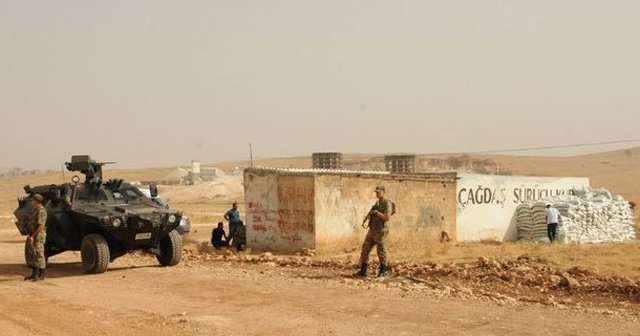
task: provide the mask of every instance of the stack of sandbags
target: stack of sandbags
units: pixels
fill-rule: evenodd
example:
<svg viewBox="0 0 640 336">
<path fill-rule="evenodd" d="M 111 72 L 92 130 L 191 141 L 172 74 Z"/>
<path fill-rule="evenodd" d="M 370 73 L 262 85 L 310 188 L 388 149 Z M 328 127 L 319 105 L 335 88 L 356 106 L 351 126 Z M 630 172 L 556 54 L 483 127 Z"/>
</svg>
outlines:
<svg viewBox="0 0 640 336">
<path fill-rule="evenodd" d="M 534 228 L 532 216 L 533 214 L 532 209 L 530 204 L 526 203 L 518 206 L 516 210 L 516 220 L 517 226 L 518 240 L 532 240 Z"/>
<path fill-rule="evenodd" d="M 636 237 L 634 226 L 633 214 L 630 205 L 620 196 L 613 197 L 605 190 L 592 190 L 577 198 L 583 202 L 578 202 L 565 212 L 560 211 L 562 216 L 562 224 L 566 242 L 589 243 L 614 242 L 635 239 Z"/>
<path fill-rule="evenodd" d="M 536 241 L 548 241 L 547 227 L 545 209 L 546 204 L 543 202 L 533 202 L 532 205 L 533 232 L 533 239 Z"/>
<path fill-rule="evenodd" d="M 618 242 L 626 240 L 635 239 L 636 235 L 634 228 L 633 214 L 630 205 L 620 196 L 613 196 L 607 191 L 603 189 L 587 189 L 575 190 L 572 196 L 560 196 L 536 202 L 528 202 L 518 207 L 516 215 L 518 234 L 519 239 L 525 239 L 537 241 L 548 241 L 547 234 L 547 226 L 545 212 L 545 203 L 551 203 L 561 213 L 558 241 L 568 243 L 589 243 Z"/>
<path fill-rule="evenodd" d="M 545 204 L 538 202 L 527 202 L 518 206 L 516 210 L 516 220 L 517 225 L 518 239 L 537 241 L 548 241 L 547 234 L 547 230 L 545 212 L 544 213 Z"/>
</svg>

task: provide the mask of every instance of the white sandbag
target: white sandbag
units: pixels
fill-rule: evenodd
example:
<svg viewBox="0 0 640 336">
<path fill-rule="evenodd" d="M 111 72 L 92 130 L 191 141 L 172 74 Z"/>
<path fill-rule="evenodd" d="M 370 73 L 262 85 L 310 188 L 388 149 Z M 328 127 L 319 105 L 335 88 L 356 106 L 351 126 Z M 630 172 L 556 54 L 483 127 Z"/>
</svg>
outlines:
<svg viewBox="0 0 640 336">
<path fill-rule="evenodd" d="M 557 196 L 541 201 L 533 201 L 522 204 L 516 210 L 516 221 L 519 239 L 538 241 L 548 241 L 545 208 L 546 203 L 551 203 L 561 214 L 557 240 L 566 243 L 591 243 L 614 242 L 635 239 L 636 235 L 633 214 L 630 205 L 620 195 L 613 195 L 605 189 L 598 189 L 586 188 L 574 191 L 574 195 Z"/>
</svg>

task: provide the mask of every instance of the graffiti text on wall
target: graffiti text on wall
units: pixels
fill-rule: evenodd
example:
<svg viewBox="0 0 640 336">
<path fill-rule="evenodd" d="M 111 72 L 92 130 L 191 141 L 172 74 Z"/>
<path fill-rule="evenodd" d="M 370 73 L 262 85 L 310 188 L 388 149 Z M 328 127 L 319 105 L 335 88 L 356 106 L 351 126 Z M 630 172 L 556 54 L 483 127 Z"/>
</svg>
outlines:
<svg viewBox="0 0 640 336">
<path fill-rule="evenodd" d="M 510 190 L 503 188 L 492 188 L 480 185 L 476 188 L 463 188 L 458 191 L 457 199 L 458 205 L 463 208 L 476 205 L 484 205 L 495 204 L 504 206 L 505 203 L 510 202 L 516 204 L 548 198 L 548 197 L 572 194 L 572 189 L 538 188 L 529 188 L 523 187 Z"/>
<path fill-rule="evenodd" d="M 298 241 L 302 240 L 301 234 L 313 234 L 315 230 L 313 223 L 314 221 L 314 212 L 311 210 L 275 209 L 271 209 L 264 207 L 260 202 L 249 202 L 247 206 L 247 216 L 252 219 L 252 229 L 257 232 L 265 233 L 270 230 L 279 233 L 281 239 L 293 241 Z"/>
</svg>

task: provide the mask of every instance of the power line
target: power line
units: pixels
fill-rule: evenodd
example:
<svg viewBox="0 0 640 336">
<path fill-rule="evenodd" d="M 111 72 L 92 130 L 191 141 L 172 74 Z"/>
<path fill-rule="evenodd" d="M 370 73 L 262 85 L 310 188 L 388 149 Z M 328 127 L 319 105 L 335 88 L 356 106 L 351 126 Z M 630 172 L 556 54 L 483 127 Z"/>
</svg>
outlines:
<svg viewBox="0 0 640 336">
<path fill-rule="evenodd" d="M 628 139 L 626 140 L 609 141 L 586 143 L 573 144 L 559 145 L 554 145 L 535 147 L 511 148 L 506 149 L 494 150 L 481 151 L 469 152 L 465 152 L 465 154 L 489 154 L 502 153 L 515 152 L 530 151 L 543 150 L 554 149 L 569 148 L 584 147 L 602 145 L 606 145 L 627 143 L 640 142 L 640 139 Z"/>
</svg>

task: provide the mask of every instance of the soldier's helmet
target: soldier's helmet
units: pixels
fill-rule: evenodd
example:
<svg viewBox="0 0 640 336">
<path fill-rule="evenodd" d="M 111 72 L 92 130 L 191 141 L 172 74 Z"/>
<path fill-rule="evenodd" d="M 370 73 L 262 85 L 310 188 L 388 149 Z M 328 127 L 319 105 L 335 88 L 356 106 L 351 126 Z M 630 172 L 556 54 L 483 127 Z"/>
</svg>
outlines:
<svg viewBox="0 0 640 336">
<path fill-rule="evenodd" d="M 33 198 L 33 200 L 41 204 L 44 202 L 44 199 L 42 195 L 40 194 L 36 194 Z"/>
</svg>

